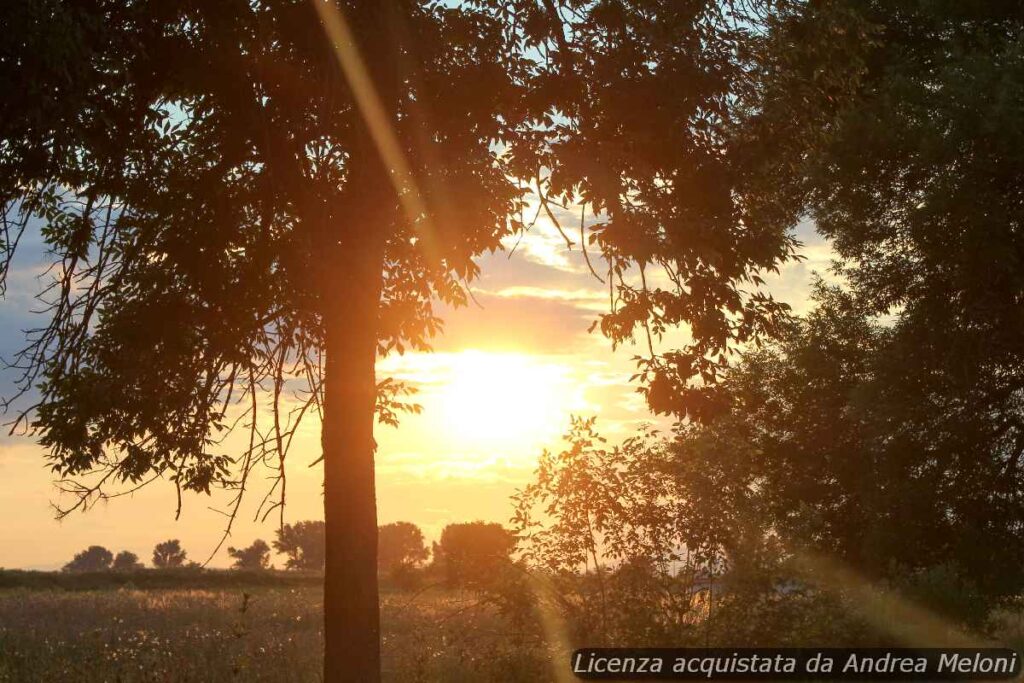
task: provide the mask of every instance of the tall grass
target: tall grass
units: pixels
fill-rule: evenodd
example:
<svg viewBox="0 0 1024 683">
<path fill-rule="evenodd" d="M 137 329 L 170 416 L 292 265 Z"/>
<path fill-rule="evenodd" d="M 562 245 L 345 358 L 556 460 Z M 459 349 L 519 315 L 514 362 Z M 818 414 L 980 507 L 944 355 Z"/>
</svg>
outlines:
<svg viewBox="0 0 1024 683">
<path fill-rule="evenodd" d="M 301 586 L 289 588 L 257 588 L 140 590 L 132 588 L 78 591 L 14 589 L 0 590 L 0 681 L 320 681 L 322 592 L 319 588 Z M 430 590 L 421 593 L 387 592 L 382 601 L 382 619 L 385 680 L 396 681 L 544 681 L 551 669 L 543 643 L 528 634 L 514 633 L 502 616 L 470 594 Z"/>
</svg>

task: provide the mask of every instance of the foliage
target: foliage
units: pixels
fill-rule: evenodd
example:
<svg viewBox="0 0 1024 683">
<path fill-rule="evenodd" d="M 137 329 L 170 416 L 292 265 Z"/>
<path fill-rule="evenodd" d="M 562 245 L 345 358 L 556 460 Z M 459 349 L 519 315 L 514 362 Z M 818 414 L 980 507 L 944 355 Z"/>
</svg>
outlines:
<svg viewBox="0 0 1024 683">
<path fill-rule="evenodd" d="M 134 571 L 143 568 L 143 565 L 139 560 L 138 556 L 134 553 L 126 550 L 121 550 L 114 558 L 111 567 L 114 571 Z"/>
<path fill-rule="evenodd" d="M 269 568 L 270 557 L 270 547 L 266 542 L 261 539 L 256 539 L 251 545 L 245 548 L 238 549 L 231 547 L 228 548 L 228 555 L 234 559 L 233 568 L 243 570 L 264 570 Z"/>
<path fill-rule="evenodd" d="M 714 384 L 734 348 L 775 330 L 789 309 L 761 291 L 761 275 L 791 257 L 794 241 L 784 233 L 789 224 L 772 213 L 754 211 L 747 180 L 750 151 L 735 129 L 750 95 L 750 51 L 764 25 L 786 2 L 724 3 L 715 0 L 595 3 L 568 0 L 539 3 L 528 0 L 517 4 L 528 43 L 547 55 L 533 73 L 531 99 L 544 100 L 544 145 L 511 148 L 516 175 L 529 178 L 534 169 L 550 169 L 535 181 L 538 199 L 569 245 L 573 242 L 551 208 L 578 202 L 594 216 L 588 227 L 579 221 L 581 249 L 594 248 L 604 262 L 597 266 L 609 290 L 610 308 L 594 325 L 616 345 L 635 341 L 641 349 L 636 377 L 654 412 L 700 418 L 714 409 Z M 661 349 L 664 332 L 682 324 L 689 325 L 690 339 L 679 349 Z"/>
<path fill-rule="evenodd" d="M 808 533 L 822 539 L 832 532 L 862 567 L 874 553 L 873 573 L 885 573 L 887 557 L 917 573 L 922 562 L 937 569 L 951 560 L 987 594 L 1005 593 L 1020 585 L 1022 512 L 1020 463 L 1024 455 L 1024 384 L 1020 303 L 1024 287 L 1017 256 L 1024 248 L 1019 214 L 1024 137 L 1020 114 L 1024 93 L 1024 60 L 1020 11 L 1005 4 L 929 1 L 907 4 L 879 1 L 812 4 L 780 20 L 762 49 L 758 106 L 751 113 L 748 132 L 769 149 L 762 157 L 762 200 L 811 217 L 842 258 L 839 270 L 850 290 L 851 323 L 864 327 L 877 315 L 889 323 L 864 332 L 872 354 L 862 351 L 855 336 L 845 336 L 846 351 L 810 340 L 791 368 L 806 369 L 810 377 L 780 377 L 782 383 L 837 381 L 858 395 L 847 397 L 825 385 L 828 398 L 799 395 L 802 405 L 815 406 L 819 430 L 786 440 L 816 457 L 837 458 L 829 473 L 839 480 L 802 481 L 812 500 L 856 489 L 844 503 L 835 498 L 817 520 L 798 513 Z M 814 361 L 815 348 L 833 360 L 848 359 L 857 366 L 840 365 L 831 373 Z M 877 484 L 852 485 L 856 466 L 869 471 Z M 899 520 L 907 540 L 869 529 L 883 529 Z M 784 409 L 771 429 L 779 433 L 793 413 Z M 846 543 L 852 535 L 862 535 L 860 551 Z M 793 473 L 799 478 L 819 470 L 799 467 Z M 822 442 L 831 435 L 843 444 L 830 448 Z M 834 435 L 824 425 L 827 419 L 837 419 Z M 855 466 L 852 450 L 864 456 Z M 941 538 L 955 539 L 946 550 Z"/>
<path fill-rule="evenodd" d="M 380 526 L 379 531 L 378 566 L 382 571 L 393 575 L 421 565 L 429 556 L 422 532 L 417 526 L 409 522 L 397 522 Z"/>
<path fill-rule="evenodd" d="M 373 422 L 394 423 L 408 388 L 374 375 L 378 355 L 424 348 L 441 326 L 433 305 L 466 303 L 466 284 L 479 273 L 473 257 L 502 247 L 504 238 L 526 230 L 527 191 L 564 234 L 553 207 L 581 202 L 580 242 L 600 254 L 612 309 L 594 324 L 618 346 L 641 334 L 648 343 L 637 373 L 652 409 L 682 416 L 708 413 L 708 394 L 732 349 L 774 331 L 788 309 L 759 291 L 761 275 L 793 255 L 784 225 L 748 213 L 730 129 L 734 104 L 744 96 L 749 43 L 761 19 L 714 0 L 607 3 L 572 0 L 356 1 L 259 0 L 226 8 L 220 3 L 101 0 L 80 5 L 35 0 L 2 10 L 0 22 L 25 31 L 3 48 L 0 82 L 28 95 L 4 104 L 0 136 L 0 215 L 5 223 L 0 275 L 5 274 L 28 223 L 38 223 L 55 266 L 41 296 L 48 316 L 16 360 L 27 405 L 15 419 L 40 440 L 71 504 L 60 515 L 157 480 L 172 482 L 180 510 L 184 494 L 230 489 L 229 531 L 255 468 L 271 467 L 272 482 L 260 514 L 285 513 L 285 456 L 304 416 L 322 417 L 329 586 L 327 615 L 366 640 L 366 660 L 329 654 L 356 667 L 348 676 L 369 676 L 374 636 Z M 677 351 L 655 348 L 669 327 L 689 325 L 688 343 Z M 248 428 L 248 446 L 229 453 L 223 439 L 234 424 Z M 281 397 L 299 400 L 290 412 Z"/>
<path fill-rule="evenodd" d="M 516 543 L 513 535 L 498 523 L 474 522 L 449 524 L 443 529 L 439 542 L 434 543 L 432 552 L 434 565 L 443 572 L 446 582 L 451 586 L 478 586 L 486 584 L 502 572 L 504 566 L 510 562 L 510 554 Z"/>
<path fill-rule="evenodd" d="M 779 24 L 765 52 L 760 111 L 751 126 L 754 131 L 791 140 L 765 157 L 775 178 L 769 199 L 787 201 L 798 212 L 807 210 L 847 264 L 843 272 L 870 310 L 881 314 L 900 308 L 901 335 L 921 334 L 954 344 L 949 353 L 920 354 L 938 365 L 964 355 L 979 339 L 986 342 L 974 352 L 1009 368 L 1019 351 L 1016 304 L 1024 283 L 1011 255 L 1020 252 L 1023 240 L 1017 228 L 1024 126 L 1019 115 L 1024 94 L 1024 57 L 1019 9 L 1007 5 L 927 0 L 910 5 L 886 0 L 810 5 Z M 799 36 L 829 37 L 820 41 L 800 41 Z M 783 165 L 796 165 L 789 173 L 777 173 Z"/>
<path fill-rule="evenodd" d="M 923 402 L 920 389 L 928 379 L 913 380 L 915 368 L 899 338 L 900 330 L 875 323 L 851 295 L 822 287 L 817 295 L 819 306 L 775 348 L 750 356 L 727 384 L 731 410 L 712 426 L 684 428 L 675 447 L 682 490 L 681 523 L 706 531 L 700 541 L 754 557 L 771 537 L 794 551 L 804 547 L 836 559 L 866 577 L 877 579 L 949 568 L 975 583 L 975 589 L 990 599 L 1017 593 L 1024 584 L 1022 572 L 1024 513 L 1018 502 L 1024 478 L 1006 465 L 1005 414 L 962 412 L 963 398 L 955 392 L 931 394 L 931 401 Z"/>
<path fill-rule="evenodd" d="M 994 602 L 1024 587 L 1020 460 L 1024 457 L 1020 306 L 1024 284 L 1016 257 L 1024 248 L 1019 231 L 1022 67 L 1020 12 L 1000 5 L 938 2 L 877 2 L 794 3 L 767 17 L 766 30 L 753 44 L 751 97 L 739 100 L 733 141 L 744 172 L 743 194 L 749 214 L 768 224 L 811 218 L 843 259 L 836 268 L 847 288 L 818 285 L 811 314 L 782 328 L 778 344 L 749 350 L 742 363 L 707 391 L 711 411 L 679 425 L 674 439 L 639 453 L 596 446 L 594 435 L 574 429 L 571 448 L 557 458 L 545 454 L 535 483 L 522 492 L 517 523 L 537 565 L 570 573 L 574 581 L 605 552 L 623 568 L 633 563 L 628 548 L 660 534 L 647 552 L 656 562 L 683 547 L 727 580 L 723 623 L 756 607 L 762 632 L 801 634 L 789 627 L 819 609 L 834 615 L 822 621 L 864 635 L 866 621 L 854 627 L 858 592 L 830 585 L 828 595 L 777 582 L 788 574 L 828 580 L 829 573 L 899 594 L 961 622 L 978 626 Z M 548 514 L 537 531 L 530 530 L 534 505 Z"/>
<path fill-rule="evenodd" d="M 101 571 L 109 569 L 114 558 L 112 553 L 107 549 L 101 546 L 93 545 L 75 555 L 73 559 L 63 567 L 63 571 L 68 572 L 84 572 Z"/>
<path fill-rule="evenodd" d="M 557 455 L 545 450 L 539 461 L 535 479 L 515 495 L 514 529 L 521 559 L 549 594 L 550 607 L 571 625 L 576 641 L 612 645 L 679 645 L 696 642 L 701 615 L 698 597 L 707 580 L 708 560 L 686 550 L 687 527 L 678 522 L 678 484 L 671 475 L 667 448 L 655 430 L 649 428 L 611 448 L 595 430 L 595 419 L 574 418 L 566 440 L 567 447 Z"/>
<path fill-rule="evenodd" d="M 276 551 L 287 556 L 286 565 L 287 569 L 310 570 L 322 570 L 324 566 L 325 546 L 324 525 L 323 521 L 311 520 L 282 525 L 276 531 L 277 539 L 273 541 L 273 546 Z"/>
<path fill-rule="evenodd" d="M 186 552 L 180 547 L 180 543 L 178 539 L 173 539 L 159 543 L 154 547 L 153 556 L 153 566 L 157 568 L 175 568 L 184 566 L 187 558 Z"/>
<path fill-rule="evenodd" d="M 397 2 L 402 34 L 361 46 L 408 168 L 397 194 L 389 190 L 392 178 L 375 159 L 354 94 L 345 86 L 320 18 L 308 3 L 266 0 L 227 14 L 206 3 L 173 3 L 156 12 L 146 4 L 106 0 L 78 8 L 37 1 L 5 9 L 4 23 L 24 29 L 10 46 L 0 80 L 29 95 L 5 106 L 0 188 L 6 232 L 3 263 L 7 264 L 29 219 L 42 220 L 44 237 L 62 267 L 45 295 L 52 317 L 21 356 L 23 390 L 40 392 L 24 417 L 51 453 L 51 465 L 85 506 L 118 482 L 134 486 L 164 473 L 182 491 L 208 492 L 213 485 L 240 490 L 249 469 L 290 444 L 296 421 L 321 401 L 326 295 L 355 253 L 367 256 L 380 302 L 374 340 L 383 352 L 423 347 L 439 326 L 431 302 L 464 303 L 462 283 L 477 274 L 472 258 L 519 229 L 524 187 L 533 183 L 547 215 L 557 203 L 581 200 L 594 216 L 586 241 L 605 258 L 613 308 L 599 326 L 616 344 L 689 322 L 693 344 L 642 361 L 654 409 L 699 414 L 702 388 L 685 385 L 694 375 L 712 383 L 729 348 L 773 329 L 786 310 L 768 297 L 741 292 L 792 253 L 783 229 L 746 215 L 729 142 L 730 103 L 743 93 L 743 47 L 759 17 L 734 17 L 717 2 L 703 1 L 684 11 L 672 3 L 591 4 L 477 1 L 447 8 L 443 3 Z M 272 386 L 273 438 L 254 438 L 249 452 L 229 455 L 207 441 L 229 427 L 228 409 L 248 410 Z M 378 384 L 380 417 L 393 423 L 407 387 L 387 378 Z M 286 417 L 278 403 L 285 382 L 305 382 L 306 408 Z M 342 2 L 351 22 L 373 34 L 376 11 Z M 104 474 L 101 485 L 78 486 L 74 478 L 96 470 Z M 379 224 L 370 229 L 348 216 L 366 209 Z M 651 99 L 653 106 L 633 107 L 636 98 Z M 46 61 L 32 49 L 46 43 Z M 418 204 L 410 216 L 400 200 Z M 391 63 L 401 78 L 386 78 Z M 104 65 L 78 74 L 82 64 Z"/>
<path fill-rule="evenodd" d="M 571 428 L 565 438 L 569 447 L 557 455 L 545 450 L 540 458 L 535 480 L 516 494 L 513 526 L 520 540 L 525 542 L 522 558 L 554 571 L 593 570 L 601 563 L 598 556 L 617 561 L 644 561 L 662 567 L 680 559 L 681 543 L 674 533 L 671 510 L 658 504 L 671 494 L 672 479 L 665 472 L 663 451 L 657 441 L 657 431 L 645 429 L 619 446 L 607 448 L 595 429 L 595 419 L 573 418 Z"/>
<path fill-rule="evenodd" d="M 900 639 L 903 603 L 920 605 L 952 623 L 981 628 L 995 604 L 1024 587 L 1020 561 L 1024 548 L 1019 532 L 1024 514 L 1005 491 L 1007 471 L 988 455 L 999 450 L 998 416 L 982 415 L 943 423 L 947 431 L 913 432 L 892 416 L 924 411 L 891 375 L 894 331 L 867 315 L 851 294 L 819 285 L 814 311 L 792 325 L 780 343 L 748 355 L 719 388 L 728 409 L 710 421 L 680 425 L 669 439 L 645 429 L 616 447 L 607 447 L 590 420 L 574 419 L 563 452 L 542 454 L 534 480 L 516 495 L 514 523 L 521 558 L 553 595 L 548 600 L 585 642 L 693 644 L 704 638 L 723 644 L 890 643 Z"/>
</svg>

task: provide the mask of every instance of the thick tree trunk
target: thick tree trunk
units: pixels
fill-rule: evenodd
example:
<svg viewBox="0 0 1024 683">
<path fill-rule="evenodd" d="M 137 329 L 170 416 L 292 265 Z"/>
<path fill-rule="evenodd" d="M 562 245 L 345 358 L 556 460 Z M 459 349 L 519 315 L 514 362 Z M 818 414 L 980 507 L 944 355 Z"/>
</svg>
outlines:
<svg viewBox="0 0 1024 683">
<path fill-rule="evenodd" d="M 328 683 L 374 683 L 380 679 L 380 634 L 377 565 L 378 538 L 374 466 L 375 444 L 373 435 L 376 399 L 375 361 L 378 338 L 378 317 L 383 284 L 385 243 L 398 206 L 389 173 L 371 139 L 369 128 L 361 120 L 348 163 L 346 198 L 339 210 L 322 224 L 324 278 L 322 293 L 326 338 L 325 397 L 322 433 L 326 535 L 326 557 L 324 603 L 324 680 Z M 382 104 L 391 112 L 395 99 L 392 66 L 395 50 L 388 39 L 383 10 L 389 3 L 378 0 L 362 0 L 348 14 Z"/>
<path fill-rule="evenodd" d="M 324 496 L 326 531 L 326 560 L 324 594 L 325 681 L 371 683 L 380 679 L 380 646 L 377 568 L 377 523 L 374 460 L 375 445 L 373 434 L 376 395 L 375 366 L 377 334 L 376 319 L 380 293 L 381 268 L 379 259 L 368 253 L 357 259 L 346 259 L 349 270 L 364 271 L 345 273 L 337 291 L 333 292 L 327 320 L 324 417 L 322 431 L 324 463 Z"/>
<path fill-rule="evenodd" d="M 383 280 L 384 241 L 393 217 L 395 201 L 376 154 L 364 149 L 351 160 L 350 199 L 343 208 L 344 237 L 328 241 L 324 254 L 323 302 L 326 357 L 322 435 L 326 534 L 326 558 L 324 595 L 325 679 L 328 683 L 372 683 L 380 679 L 380 642 L 377 555 L 378 532 L 375 489 L 374 438 L 376 395 L 375 363 L 378 337 L 378 319 Z M 340 225 L 325 225 L 328 236 Z"/>
</svg>

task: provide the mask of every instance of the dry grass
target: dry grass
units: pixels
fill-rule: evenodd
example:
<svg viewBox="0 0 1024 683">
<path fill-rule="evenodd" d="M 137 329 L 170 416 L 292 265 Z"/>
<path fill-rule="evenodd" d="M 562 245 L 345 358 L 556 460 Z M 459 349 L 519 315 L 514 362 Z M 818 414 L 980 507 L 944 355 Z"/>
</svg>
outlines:
<svg viewBox="0 0 1024 683">
<path fill-rule="evenodd" d="M 0 591 L 0 681 L 320 681 L 322 592 L 315 587 L 199 590 L 195 589 L 141 590 L 131 589 L 75 591 L 11 589 Z M 544 681 L 550 668 L 541 642 L 531 635 L 514 632 L 500 615 L 470 595 L 432 590 L 419 595 L 397 592 L 384 594 L 382 613 L 385 680 L 396 681 Z"/>
</svg>

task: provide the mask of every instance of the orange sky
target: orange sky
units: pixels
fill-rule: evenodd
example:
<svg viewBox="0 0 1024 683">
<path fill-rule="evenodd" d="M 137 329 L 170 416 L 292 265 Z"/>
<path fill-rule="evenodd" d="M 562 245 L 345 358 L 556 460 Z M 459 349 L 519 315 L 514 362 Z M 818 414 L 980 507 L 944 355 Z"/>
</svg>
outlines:
<svg viewBox="0 0 1024 683">
<path fill-rule="evenodd" d="M 498 253 L 481 259 L 482 273 L 473 290 L 480 305 L 445 313 L 446 333 L 435 341 L 435 353 L 388 357 L 379 363 L 379 374 L 408 380 L 418 386 L 423 413 L 405 417 L 400 428 L 378 427 L 378 494 L 380 523 L 405 520 L 420 524 L 428 538 L 436 538 L 446 523 L 479 519 L 506 523 L 510 514 L 509 495 L 528 480 L 537 456 L 544 447 L 556 448 L 571 414 L 598 415 L 598 429 L 613 442 L 652 417 L 627 381 L 634 367 L 628 347 L 614 352 L 598 333 L 587 334 L 587 327 L 607 301 L 607 292 L 588 272 L 578 249 L 570 252 L 552 225 L 541 220 L 512 255 Z M 149 563 L 154 543 L 178 537 L 192 559 L 204 561 L 220 539 L 226 496 L 188 496 L 180 520 L 174 520 L 175 503 L 173 487 L 159 483 L 56 523 L 50 504 L 57 494 L 39 448 L 25 438 L 5 437 L 0 442 L 0 475 L 4 482 L 0 496 L 0 567 L 57 568 L 89 544 L 101 544 L 114 551 L 129 549 Z M 298 436 L 290 457 L 287 521 L 321 518 L 320 469 L 307 466 L 318 457 L 319 424 L 309 421 Z M 791 264 L 769 282 L 772 293 L 800 310 L 805 306 L 812 271 L 826 269 L 831 251 L 806 226 L 799 231 L 807 261 Z M 0 307 L 0 349 L 6 357 L 21 344 L 34 280 L 27 272 L 13 277 L 7 299 Z M 252 520 L 262 494 L 259 481 L 227 545 L 247 545 L 255 538 L 273 539 L 277 516 L 261 524 Z M 228 565 L 224 549 L 211 564 Z"/>
</svg>

